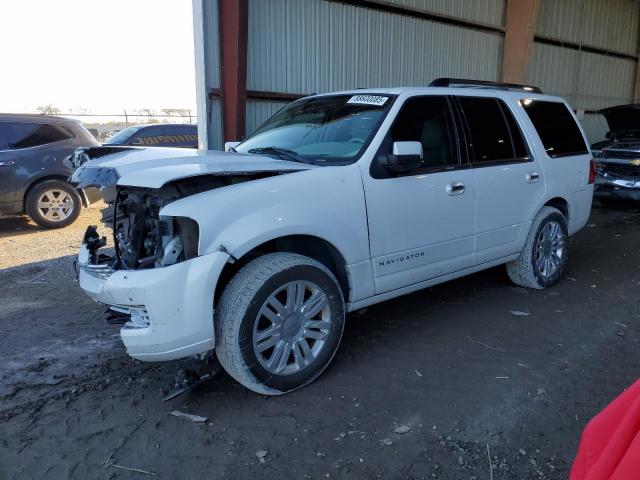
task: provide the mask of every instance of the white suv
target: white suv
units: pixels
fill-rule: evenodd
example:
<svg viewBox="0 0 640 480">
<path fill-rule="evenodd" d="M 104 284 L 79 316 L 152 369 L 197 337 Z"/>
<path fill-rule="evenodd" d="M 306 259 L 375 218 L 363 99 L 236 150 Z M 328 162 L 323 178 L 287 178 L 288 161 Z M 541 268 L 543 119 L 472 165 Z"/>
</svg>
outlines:
<svg viewBox="0 0 640 480">
<path fill-rule="evenodd" d="M 182 149 L 131 149 L 90 161 L 77 170 L 73 179 L 79 186 L 100 186 L 110 207 L 106 223 L 113 227 L 115 255 L 106 255 L 105 242 L 90 226 L 79 255 L 80 285 L 95 300 L 109 306 L 113 319 L 122 321 L 121 337 L 131 356 L 144 361 L 170 360 L 215 351 L 226 372 L 248 388 L 263 394 L 282 394 L 312 382 L 327 366 L 338 349 L 347 312 L 503 263 L 515 284 L 536 289 L 552 286 L 560 277 L 567 262 L 568 237 L 584 226 L 590 213 L 595 173 L 589 147 L 571 109 L 561 98 L 543 95 L 534 87 L 440 79 L 429 87 L 360 90 L 318 95 L 295 101 L 274 115 L 242 143 L 229 146 L 230 152 L 188 152 Z"/>
</svg>

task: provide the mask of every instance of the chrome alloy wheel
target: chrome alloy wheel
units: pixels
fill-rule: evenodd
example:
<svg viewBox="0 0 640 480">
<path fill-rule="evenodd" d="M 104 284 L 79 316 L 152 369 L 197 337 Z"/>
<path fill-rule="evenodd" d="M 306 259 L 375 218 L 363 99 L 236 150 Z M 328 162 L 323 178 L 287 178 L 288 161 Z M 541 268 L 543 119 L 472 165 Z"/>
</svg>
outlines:
<svg viewBox="0 0 640 480">
<path fill-rule="evenodd" d="M 535 268 L 540 275 L 546 279 L 550 277 L 559 269 L 563 259 L 565 242 L 564 235 L 561 225 L 556 221 L 548 221 L 540 231 L 536 240 L 534 251 L 534 264 Z"/>
<path fill-rule="evenodd" d="M 270 373 L 280 375 L 290 375 L 301 371 L 312 363 L 323 349 L 331 328 L 331 309 L 328 297 L 320 287 L 310 281 L 294 281 L 281 286 L 268 297 L 258 312 L 253 329 L 253 350 L 260 364 Z"/>
<path fill-rule="evenodd" d="M 38 199 L 37 206 L 40 215 L 45 219 L 52 222 L 62 222 L 71 216 L 75 208 L 72 196 L 63 190 L 57 189 L 50 189 L 42 193 Z"/>
</svg>

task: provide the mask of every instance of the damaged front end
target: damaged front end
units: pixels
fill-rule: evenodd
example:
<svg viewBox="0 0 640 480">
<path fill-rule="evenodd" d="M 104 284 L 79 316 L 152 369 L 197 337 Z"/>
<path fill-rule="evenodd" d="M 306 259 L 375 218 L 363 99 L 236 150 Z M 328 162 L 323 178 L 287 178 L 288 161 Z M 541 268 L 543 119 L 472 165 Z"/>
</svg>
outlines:
<svg viewBox="0 0 640 480">
<path fill-rule="evenodd" d="M 78 263 L 79 269 L 86 274 L 102 281 L 107 280 L 117 271 L 138 271 L 170 266 L 198 257 L 199 227 L 194 220 L 184 217 L 166 217 L 160 215 L 161 209 L 166 205 L 184 196 L 184 192 L 175 186 L 156 190 L 152 189 L 119 187 L 113 186 L 102 186 L 102 195 L 108 206 L 102 211 L 103 223 L 112 230 L 112 248 L 107 248 L 107 238 L 99 234 L 96 226 L 89 226 L 85 232 Z M 150 316 L 146 306 L 142 304 L 126 305 L 115 303 L 107 305 L 105 313 L 107 322 L 113 324 L 123 324 L 126 329 L 148 328 L 150 321 Z"/>
<path fill-rule="evenodd" d="M 594 196 L 602 199 L 629 200 L 640 201 L 640 142 L 617 142 L 598 150 L 593 150 L 597 176 L 594 192 Z"/>
<path fill-rule="evenodd" d="M 165 359 L 164 354 L 147 357 L 150 353 L 139 354 L 126 341 L 138 340 L 142 337 L 126 337 L 136 331 L 151 330 L 155 320 L 156 334 L 158 325 L 170 323 L 163 316 L 179 317 L 187 312 L 187 308 L 179 307 L 180 313 L 171 313 L 173 305 L 183 303 L 185 278 L 214 275 L 216 270 L 210 266 L 204 269 L 201 265 L 215 263 L 221 271 L 229 256 L 225 253 L 213 258 L 210 254 L 199 258 L 199 224 L 191 218 L 161 215 L 162 208 L 175 201 L 199 193 L 277 174 L 276 172 L 255 172 L 251 174 L 223 175 L 211 175 L 185 178 L 172 181 L 158 188 L 118 186 L 119 176 L 116 170 L 107 167 L 82 165 L 76 171 L 70 180 L 80 187 L 99 186 L 106 206 L 102 211 L 102 223 L 112 231 L 111 241 L 100 234 L 96 226 L 89 226 L 85 233 L 77 262 L 81 286 L 93 298 L 106 306 L 105 316 L 108 323 L 123 325 L 121 335 L 131 354 L 137 358 Z M 213 280 L 202 281 L 200 288 L 212 291 Z M 166 267 L 185 265 L 181 270 L 169 272 Z M 187 295 L 198 295 L 197 290 L 192 288 Z M 158 308 L 164 301 L 168 302 L 166 308 Z M 211 313 L 195 317 L 211 318 Z M 138 287 L 127 286 L 133 280 Z M 167 333 L 169 339 L 180 336 Z M 162 300 L 152 300 L 165 296 Z"/>
<path fill-rule="evenodd" d="M 223 247 L 212 250 L 201 244 L 205 226 L 201 225 L 184 209 L 171 207 L 182 199 L 216 189 L 231 188 L 237 184 L 308 169 L 314 167 L 286 161 L 227 154 L 166 151 L 162 156 L 143 150 L 124 151 L 77 167 L 70 181 L 78 187 L 99 187 L 106 206 L 102 212 L 102 222 L 112 231 L 110 236 L 93 225 L 87 229 L 77 258 L 79 286 L 93 299 L 106 307 L 106 321 L 122 325 L 120 336 L 130 356 L 144 361 L 165 361 L 197 355 L 213 350 L 215 343 L 213 321 L 214 295 L 219 278 L 228 262 L 234 260 Z M 177 212 L 170 215 L 162 212 Z"/>
<path fill-rule="evenodd" d="M 184 217 L 161 217 L 160 210 L 166 205 L 184 196 L 175 188 L 164 188 L 159 190 L 135 188 L 117 188 L 115 192 L 107 192 L 115 195 L 112 201 L 108 201 L 109 206 L 103 212 L 103 222 L 113 230 L 114 255 L 110 262 L 114 269 L 134 270 L 138 269 L 164 267 L 196 257 L 198 253 L 198 225 L 194 220 Z"/>
<path fill-rule="evenodd" d="M 167 217 L 160 214 L 163 207 L 175 201 L 198 193 L 271 175 L 273 173 L 264 173 L 253 175 L 235 175 L 195 177 L 177 180 L 158 188 L 117 186 L 118 176 L 113 169 L 96 167 L 90 168 L 80 167 L 71 179 L 79 186 L 100 185 L 103 198 L 107 206 L 102 212 L 102 222 L 113 231 L 113 248 L 110 254 L 106 254 L 105 244 L 94 226 L 88 227 L 83 243 L 87 261 L 81 263 L 81 267 L 91 274 L 104 276 L 105 272 L 119 270 L 135 270 L 165 267 L 198 257 L 199 227 L 196 221 L 187 217 Z"/>
</svg>

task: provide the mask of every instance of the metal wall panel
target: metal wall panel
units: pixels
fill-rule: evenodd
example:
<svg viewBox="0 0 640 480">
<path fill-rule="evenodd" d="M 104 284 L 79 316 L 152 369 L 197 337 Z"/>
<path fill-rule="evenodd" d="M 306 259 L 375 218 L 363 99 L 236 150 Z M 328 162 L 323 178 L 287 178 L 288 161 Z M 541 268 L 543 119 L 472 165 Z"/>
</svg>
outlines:
<svg viewBox="0 0 640 480">
<path fill-rule="evenodd" d="M 472 21 L 498 26 L 504 26 L 504 22 L 506 6 L 506 0 L 450 0 L 446 1 L 438 0 L 381 0 L 381 3 L 387 3 L 450 16 Z"/>
<path fill-rule="evenodd" d="M 209 144 L 209 149 L 214 150 L 222 150 L 224 146 L 223 143 L 222 120 L 222 114 L 221 103 L 219 99 L 214 98 L 210 101 L 209 106 L 210 111 L 208 124 Z"/>
<path fill-rule="evenodd" d="M 628 103 L 632 101 L 635 78 L 636 62 L 629 60 L 612 57 L 544 44 L 534 43 L 533 53 L 527 69 L 527 82 L 540 87 L 546 93 L 559 95 L 565 98 L 576 108 L 591 110 L 599 109 L 617 104 Z"/>
<path fill-rule="evenodd" d="M 433 78 L 447 76 L 497 80 L 500 74 L 503 43 L 503 36 L 409 17 L 319 0 L 249 0 L 248 89 L 295 93 L 310 93 L 362 87 L 420 85 L 427 85 Z"/>
<path fill-rule="evenodd" d="M 208 56 L 206 64 L 206 75 L 209 88 L 220 88 L 220 59 L 219 36 L 219 11 L 218 0 L 204 0 L 205 26 L 205 40 L 207 43 L 207 48 L 206 52 Z"/>
<path fill-rule="evenodd" d="M 635 55 L 638 51 L 638 37 L 640 14 L 640 1 L 633 0 L 542 0 L 535 33 L 580 44 L 594 46 L 606 49 Z"/>
<path fill-rule="evenodd" d="M 210 99 L 210 92 L 212 88 L 220 88 L 220 57 L 218 36 L 218 0 L 193 0 L 195 61 L 196 77 L 196 90 L 198 117 L 198 130 L 200 137 L 200 145 L 210 149 L 222 149 L 222 121 L 220 99 Z"/>
<path fill-rule="evenodd" d="M 246 108 L 246 133 L 250 134 L 254 131 L 268 118 L 288 104 L 285 102 L 278 102 L 258 101 L 248 100 Z"/>
<path fill-rule="evenodd" d="M 531 60 L 528 66 L 526 82 L 538 86 L 545 92 L 563 97 L 576 109 L 595 110 L 619 104 L 631 103 L 633 99 L 636 65 L 634 61 L 544 44 L 535 43 Z M 586 120 L 585 127 L 592 142 L 598 139 L 593 137 L 601 134 L 603 126 L 591 118 Z"/>
</svg>

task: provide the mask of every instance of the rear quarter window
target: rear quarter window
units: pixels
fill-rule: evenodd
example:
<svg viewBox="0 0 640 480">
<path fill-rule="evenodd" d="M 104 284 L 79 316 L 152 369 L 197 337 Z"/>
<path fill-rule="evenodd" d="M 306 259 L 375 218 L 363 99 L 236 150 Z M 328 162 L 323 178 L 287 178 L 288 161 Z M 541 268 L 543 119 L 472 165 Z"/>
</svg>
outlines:
<svg viewBox="0 0 640 480">
<path fill-rule="evenodd" d="M 569 110 L 564 103 L 526 99 L 520 102 L 532 122 L 539 136 L 548 155 L 553 158 L 566 156 L 588 154 L 588 148 L 580 130 Z"/>
<path fill-rule="evenodd" d="M 73 134 L 65 126 L 51 124 L 29 123 L 5 122 L 4 127 L 7 142 L 12 149 L 18 149 L 29 148 L 53 143 L 71 138 L 73 138 Z"/>
</svg>

